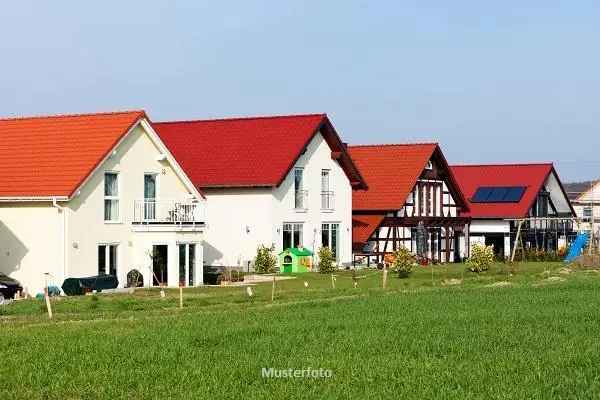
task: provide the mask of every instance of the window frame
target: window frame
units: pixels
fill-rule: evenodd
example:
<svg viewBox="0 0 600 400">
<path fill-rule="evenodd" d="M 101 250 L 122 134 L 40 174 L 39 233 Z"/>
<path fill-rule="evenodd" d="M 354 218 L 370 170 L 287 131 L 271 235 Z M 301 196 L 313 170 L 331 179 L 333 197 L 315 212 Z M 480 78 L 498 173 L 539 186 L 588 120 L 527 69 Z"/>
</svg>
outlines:
<svg viewBox="0 0 600 400">
<path fill-rule="evenodd" d="M 303 167 L 294 167 L 293 181 L 294 195 L 294 210 L 304 212 L 308 209 L 308 201 L 307 197 L 309 197 L 304 194 L 307 193 L 304 188 L 304 172 L 305 172 Z M 298 180 L 295 178 L 299 175 L 297 174 L 300 173 L 300 181 L 298 186 Z"/>
<path fill-rule="evenodd" d="M 121 184 L 120 173 L 117 171 L 108 170 L 110 171 L 104 171 L 103 180 L 103 184 L 102 188 L 103 192 L 103 219 L 105 224 L 118 224 L 122 223 L 121 214 L 121 200 L 120 202 Z M 106 195 L 106 179 L 107 175 L 115 175 L 117 182 L 117 195 Z M 111 202 L 116 201 L 117 205 L 116 209 L 117 211 L 117 215 L 116 219 L 106 219 L 106 200 Z"/>
<path fill-rule="evenodd" d="M 284 247 L 285 241 L 284 237 L 286 232 L 291 232 L 291 236 L 290 245 L 288 248 L 297 248 L 299 244 L 303 246 L 304 226 L 304 222 L 284 222 L 282 225 L 281 235 L 282 243 L 282 250 L 286 250 L 285 245 Z M 298 235 L 298 243 L 295 243 L 296 232 Z M 291 230 L 286 229 L 286 226 L 290 226 Z"/>
<path fill-rule="evenodd" d="M 340 236 L 341 232 L 340 230 L 341 222 L 321 222 L 321 247 L 327 247 L 331 250 L 334 255 L 336 262 L 339 262 L 340 258 L 339 256 L 340 248 L 339 249 L 340 243 Z M 335 252 L 331 245 L 334 235 L 334 231 L 335 231 L 336 243 L 336 247 Z M 328 242 L 326 246 L 323 242 L 323 235 L 327 230 L 327 240 Z M 334 224 L 336 226 L 335 230 L 333 228 Z"/>
<path fill-rule="evenodd" d="M 115 270 L 114 276 L 118 277 L 120 260 L 120 253 L 119 249 L 120 243 L 116 242 L 106 242 L 102 243 L 97 243 L 97 269 L 98 275 L 110 275 L 111 269 L 111 248 L 114 248 L 115 254 L 114 261 L 115 259 L 114 272 Z M 103 272 L 100 271 L 100 248 L 104 246 L 104 263 Z"/>
</svg>

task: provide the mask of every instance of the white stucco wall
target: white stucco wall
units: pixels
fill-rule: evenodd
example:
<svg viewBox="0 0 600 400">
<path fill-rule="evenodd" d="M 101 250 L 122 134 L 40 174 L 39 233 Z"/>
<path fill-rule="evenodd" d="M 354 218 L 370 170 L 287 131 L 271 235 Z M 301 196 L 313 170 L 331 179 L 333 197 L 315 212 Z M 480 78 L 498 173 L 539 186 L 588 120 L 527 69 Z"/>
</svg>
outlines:
<svg viewBox="0 0 600 400">
<path fill-rule="evenodd" d="M 308 191 L 306 210 L 294 210 L 294 172 L 293 168 L 278 188 L 258 188 L 204 189 L 207 200 L 207 218 L 208 224 L 205 245 L 205 265 L 246 266 L 255 258 L 257 246 L 263 244 L 268 246 L 274 244 L 278 254 L 282 249 L 282 228 L 284 223 L 303 223 L 303 245 L 317 251 L 321 246 L 321 223 L 339 223 L 339 263 L 351 263 L 351 218 L 352 198 L 351 185 L 342 168 L 331 157 L 331 150 L 321 134 L 317 134 L 307 147 L 306 151 L 298 160 L 294 167 L 303 168 L 303 189 Z M 333 210 L 321 210 L 321 172 L 324 168 L 330 170 L 330 188 L 335 194 Z"/>
<path fill-rule="evenodd" d="M 177 286 L 178 273 L 176 257 L 176 242 L 180 240 L 201 244 L 203 236 L 202 232 L 177 232 L 174 227 L 143 231 L 133 230 L 134 206 L 135 200 L 142 200 L 144 196 L 144 173 L 157 173 L 157 201 L 166 200 L 175 200 L 188 201 L 193 197 L 176 174 L 167 161 L 156 161 L 160 152 L 142 127 L 138 126 L 119 146 L 116 151 L 90 178 L 79 194 L 67 204 L 68 234 L 68 272 L 70 277 L 79 277 L 97 274 L 98 244 L 118 244 L 118 264 L 117 274 L 121 286 L 126 283 L 126 274 L 132 269 L 137 269 L 144 274 L 144 283 L 150 282 L 151 273 L 148 267 L 152 263 L 149 254 L 153 244 L 169 244 L 169 286 Z M 104 222 L 104 173 L 110 171 L 119 172 L 119 184 L 120 222 Z M 202 265 L 201 259 L 197 257 L 197 265 Z"/>
<path fill-rule="evenodd" d="M 41 291 L 45 284 L 45 272 L 50 273 L 48 283 L 60 286 L 64 278 L 63 265 L 63 215 L 49 203 L 32 203 L 0 203 L 0 271 L 18 280 L 27 292 L 34 295 Z"/>
<path fill-rule="evenodd" d="M 478 220 L 472 220 L 470 227 L 470 231 L 472 234 L 481 233 L 510 233 L 510 226 L 508 221 L 502 220 L 498 220 L 488 219 L 490 220 L 483 219 Z"/>
</svg>

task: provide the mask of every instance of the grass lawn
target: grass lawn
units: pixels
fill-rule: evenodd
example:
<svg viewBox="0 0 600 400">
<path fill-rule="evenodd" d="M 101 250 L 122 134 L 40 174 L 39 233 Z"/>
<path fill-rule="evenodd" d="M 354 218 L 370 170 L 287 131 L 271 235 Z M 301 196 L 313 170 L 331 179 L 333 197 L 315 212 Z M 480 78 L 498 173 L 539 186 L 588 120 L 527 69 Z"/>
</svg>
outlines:
<svg viewBox="0 0 600 400">
<path fill-rule="evenodd" d="M 380 289 L 381 272 L 360 272 L 359 288 L 353 289 L 349 273 L 339 273 L 333 290 L 330 276 L 306 274 L 293 280 L 278 282 L 275 303 L 270 302 L 271 284 L 255 286 L 255 295 L 249 300 L 243 287 L 186 289 L 184 310 L 178 310 L 178 291 L 169 291 L 163 300 L 157 290 L 139 290 L 133 295 L 103 295 L 54 300 L 55 320 L 48 321 L 41 301 L 22 301 L 0 309 L 0 340 L 2 352 L 0 398 L 438 398 L 600 398 L 600 274 L 583 271 L 561 273 L 562 264 L 525 263 L 511 272 L 501 263 L 480 276 L 464 272 L 464 266 L 434 267 L 432 280 L 431 268 L 421 268 L 406 280 L 390 276 L 387 290 Z M 262 367 L 281 369 L 323 368 L 333 370 L 332 378 L 314 379 L 308 378 L 268 379 L 260 377 Z M 451 278 L 464 280 L 459 285 L 443 285 Z"/>
</svg>

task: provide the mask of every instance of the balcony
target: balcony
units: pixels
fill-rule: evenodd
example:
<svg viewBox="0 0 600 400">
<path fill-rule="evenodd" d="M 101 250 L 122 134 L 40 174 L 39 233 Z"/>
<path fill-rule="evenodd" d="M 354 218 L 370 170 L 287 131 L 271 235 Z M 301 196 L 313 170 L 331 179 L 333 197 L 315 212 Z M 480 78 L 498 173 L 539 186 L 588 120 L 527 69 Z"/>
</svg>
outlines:
<svg viewBox="0 0 600 400">
<path fill-rule="evenodd" d="M 334 208 L 334 199 L 335 199 L 333 191 L 322 191 L 321 194 L 321 209 L 324 211 L 332 211 Z"/>
<path fill-rule="evenodd" d="M 133 224 L 160 225 L 189 225 L 204 224 L 205 220 L 205 208 L 202 203 L 183 200 L 134 200 L 134 211 Z"/>
<path fill-rule="evenodd" d="M 308 191 L 306 190 L 296 190 L 295 193 L 294 209 L 297 211 L 306 211 L 308 208 Z"/>
</svg>

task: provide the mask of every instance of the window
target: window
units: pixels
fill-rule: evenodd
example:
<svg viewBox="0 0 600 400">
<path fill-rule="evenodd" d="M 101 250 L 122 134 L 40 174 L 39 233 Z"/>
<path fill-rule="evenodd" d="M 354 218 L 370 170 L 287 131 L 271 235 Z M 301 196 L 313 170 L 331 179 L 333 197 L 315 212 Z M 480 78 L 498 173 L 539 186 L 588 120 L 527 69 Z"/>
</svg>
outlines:
<svg viewBox="0 0 600 400">
<path fill-rule="evenodd" d="M 114 222 L 119 221 L 119 192 L 118 173 L 112 172 L 105 173 L 104 186 L 104 221 L 112 221 Z"/>
<path fill-rule="evenodd" d="M 283 250 L 296 247 L 302 246 L 303 228 L 303 223 L 284 223 L 283 226 L 283 232 L 282 238 Z"/>
<path fill-rule="evenodd" d="M 431 161 L 428 161 L 425 167 L 426 170 L 431 170 L 433 169 L 433 165 Z"/>
<path fill-rule="evenodd" d="M 339 232 L 339 223 L 323 223 L 321 231 L 322 239 L 322 247 L 329 247 L 333 254 L 335 259 L 339 261 L 338 254 Z"/>
<path fill-rule="evenodd" d="M 107 274 L 117 276 L 117 252 L 118 244 L 111 244 L 109 245 L 98 245 L 98 275 L 103 275 Z"/>
<path fill-rule="evenodd" d="M 144 220 L 156 220 L 156 186 L 157 174 L 144 174 Z"/>
<path fill-rule="evenodd" d="M 295 209 L 306 209 L 306 201 L 305 197 L 306 193 L 303 189 L 303 168 L 296 168 L 294 171 L 294 189 Z"/>
<path fill-rule="evenodd" d="M 190 243 L 188 244 L 178 244 L 179 252 L 179 281 L 181 286 L 195 286 L 196 244 Z"/>
<path fill-rule="evenodd" d="M 583 209 L 583 217 L 592 217 L 592 214 L 593 210 L 591 206 L 584 206 Z"/>
<path fill-rule="evenodd" d="M 330 170 L 324 169 L 321 172 L 321 208 L 324 210 L 333 210 L 333 193 L 330 189 Z"/>
</svg>

